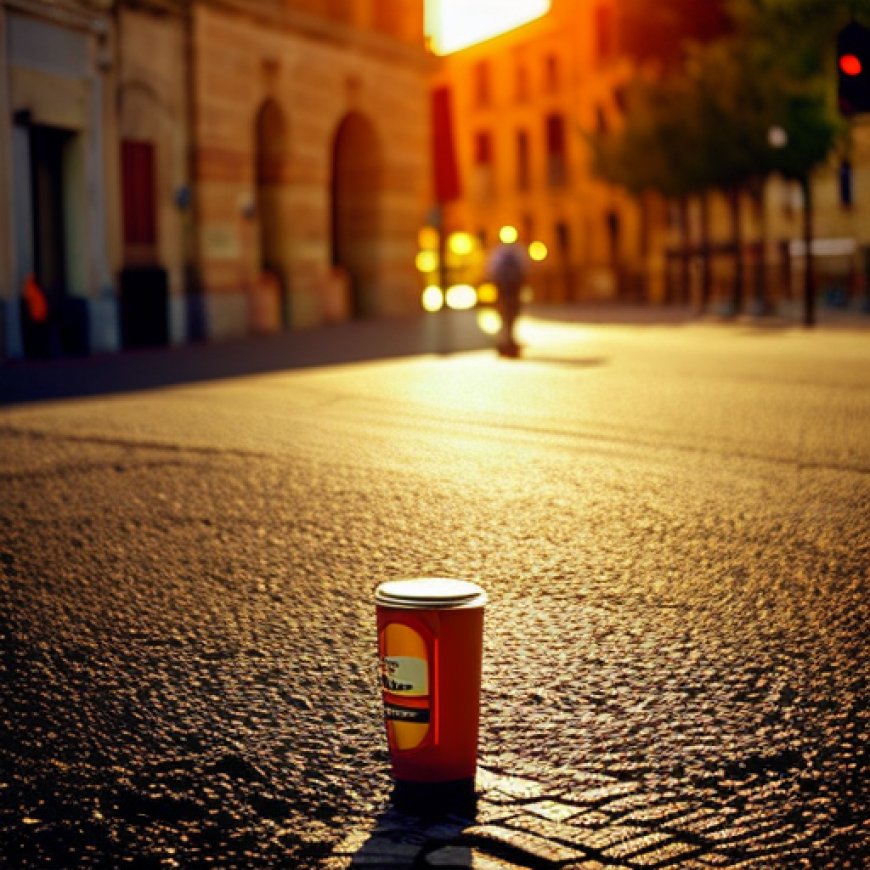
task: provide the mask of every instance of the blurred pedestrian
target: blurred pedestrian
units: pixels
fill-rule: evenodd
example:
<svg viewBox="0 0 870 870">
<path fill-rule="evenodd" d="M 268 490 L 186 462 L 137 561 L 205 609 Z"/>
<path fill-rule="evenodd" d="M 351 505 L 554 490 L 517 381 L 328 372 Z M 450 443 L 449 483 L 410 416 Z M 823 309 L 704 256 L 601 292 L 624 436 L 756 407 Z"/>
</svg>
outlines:
<svg viewBox="0 0 870 870">
<path fill-rule="evenodd" d="M 51 355 L 51 333 L 50 310 L 46 296 L 33 273 L 28 273 L 24 281 L 21 301 L 23 315 L 22 328 L 26 356 L 44 358 Z"/>
<path fill-rule="evenodd" d="M 497 348 L 499 355 L 514 358 L 519 356 L 520 348 L 515 339 L 514 332 L 515 323 L 520 311 L 521 293 L 528 273 L 529 263 L 525 250 L 518 242 L 518 232 L 513 226 L 503 226 L 499 232 L 499 243 L 491 253 L 487 266 L 488 277 L 497 287 L 497 309 L 502 321 Z"/>
</svg>

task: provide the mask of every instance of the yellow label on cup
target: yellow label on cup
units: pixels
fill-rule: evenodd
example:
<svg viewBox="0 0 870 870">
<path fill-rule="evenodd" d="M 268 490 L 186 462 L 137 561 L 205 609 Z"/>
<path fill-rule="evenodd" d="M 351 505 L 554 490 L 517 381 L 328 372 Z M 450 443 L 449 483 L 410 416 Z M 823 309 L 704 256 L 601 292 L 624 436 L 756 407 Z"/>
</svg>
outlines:
<svg viewBox="0 0 870 870">
<path fill-rule="evenodd" d="M 429 695 L 429 667 L 427 647 L 423 637 L 413 629 L 400 623 L 390 623 L 383 629 L 382 646 L 381 673 L 384 692 L 394 698 L 423 699 Z M 388 730 L 397 749 L 406 750 L 419 746 L 427 736 L 430 726 L 430 703 L 420 706 L 412 704 L 407 706 L 385 697 L 385 714 Z"/>
<path fill-rule="evenodd" d="M 384 688 L 393 694 L 409 697 L 418 697 L 428 695 L 428 663 L 426 659 L 408 656 L 384 656 L 382 663 L 382 679 Z"/>
</svg>

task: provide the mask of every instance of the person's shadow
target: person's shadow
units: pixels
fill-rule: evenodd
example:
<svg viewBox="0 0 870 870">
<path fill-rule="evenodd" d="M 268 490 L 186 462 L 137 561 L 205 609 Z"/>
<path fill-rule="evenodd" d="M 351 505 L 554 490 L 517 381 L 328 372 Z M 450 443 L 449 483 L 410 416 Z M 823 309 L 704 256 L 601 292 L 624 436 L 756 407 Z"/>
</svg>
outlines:
<svg viewBox="0 0 870 870">
<path fill-rule="evenodd" d="M 477 796 L 472 783 L 460 785 L 418 784 L 399 784 L 395 786 L 388 805 L 379 816 L 374 827 L 367 838 L 351 857 L 350 866 L 410 868 L 434 865 L 455 868 L 471 868 L 473 864 L 472 848 L 455 843 L 464 830 L 476 824 L 477 814 Z"/>
</svg>

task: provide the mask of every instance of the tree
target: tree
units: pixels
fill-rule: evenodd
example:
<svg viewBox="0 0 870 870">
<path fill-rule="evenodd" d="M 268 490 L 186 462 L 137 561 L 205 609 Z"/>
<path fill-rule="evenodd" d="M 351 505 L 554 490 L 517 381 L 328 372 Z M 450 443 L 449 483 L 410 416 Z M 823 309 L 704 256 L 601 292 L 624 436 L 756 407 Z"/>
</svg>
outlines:
<svg viewBox="0 0 870 870">
<path fill-rule="evenodd" d="M 844 129 L 832 95 L 834 35 L 850 13 L 870 15 L 870 0 L 729 0 L 729 27 L 719 26 L 714 37 L 703 42 L 681 39 L 677 66 L 670 42 L 664 57 L 626 89 L 626 114 L 621 131 L 593 137 L 594 168 L 601 176 L 634 192 L 652 189 L 668 197 L 702 196 L 712 190 L 724 191 L 732 205 L 732 244 L 735 256 L 732 310 L 739 312 L 743 299 L 742 229 L 740 223 L 740 191 L 759 187 L 774 171 L 801 183 L 806 203 L 804 229 L 806 249 L 805 322 L 813 323 L 815 287 L 813 281 L 811 172 L 825 160 Z M 671 21 L 680 13 L 689 22 L 692 4 L 674 0 L 654 10 L 652 0 L 625 0 L 630 15 L 649 14 L 651 22 Z M 772 149 L 767 136 L 777 126 L 786 132 L 787 145 Z M 649 60 L 650 52 L 637 51 L 637 58 Z M 675 32 L 692 33 L 689 25 Z"/>
</svg>

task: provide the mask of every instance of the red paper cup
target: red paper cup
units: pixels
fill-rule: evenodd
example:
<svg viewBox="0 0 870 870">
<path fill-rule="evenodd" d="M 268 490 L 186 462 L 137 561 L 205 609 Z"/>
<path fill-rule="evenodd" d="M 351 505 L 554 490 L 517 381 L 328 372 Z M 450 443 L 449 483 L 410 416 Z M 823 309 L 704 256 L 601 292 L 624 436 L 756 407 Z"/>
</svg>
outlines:
<svg viewBox="0 0 870 870">
<path fill-rule="evenodd" d="M 376 592 L 377 622 L 386 728 L 393 774 L 397 781 L 424 783 L 473 782 L 477 762 L 484 608 L 488 597 L 477 584 L 452 579 L 435 578 L 390 581 L 380 585 Z"/>
</svg>

